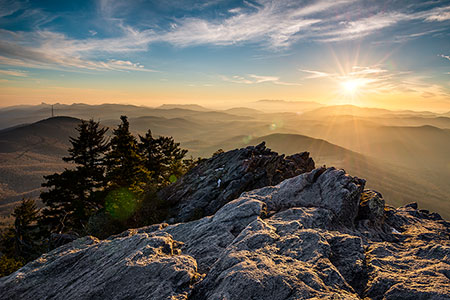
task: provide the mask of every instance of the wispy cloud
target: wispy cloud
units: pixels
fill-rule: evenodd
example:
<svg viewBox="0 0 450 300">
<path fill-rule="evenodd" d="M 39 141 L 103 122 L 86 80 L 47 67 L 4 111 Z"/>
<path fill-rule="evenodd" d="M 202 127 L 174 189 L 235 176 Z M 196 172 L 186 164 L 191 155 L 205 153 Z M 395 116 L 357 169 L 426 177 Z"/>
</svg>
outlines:
<svg viewBox="0 0 450 300">
<path fill-rule="evenodd" d="M 399 13 L 378 13 L 376 15 L 354 21 L 342 21 L 335 27 L 336 29 L 327 30 L 322 32 L 318 32 L 316 40 L 323 42 L 334 42 L 339 41 L 350 40 L 363 37 L 371 34 L 376 31 L 389 27 L 404 19 L 406 15 Z"/>
<path fill-rule="evenodd" d="M 437 55 L 448 60 L 450 60 L 450 56 L 442 54 L 439 54 L 441 55 Z"/>
<path fill-rule="evenodd" d="M 242 84 L 256 84 L 269 82 L 274 84 L 281 85 L 291 86 L 298 85 L 302 85 L 299 83 L 287 82 L 281 81 L 279 77 L 273 76 L 266 76 L 251 74 L 249 74 L 246 76 L 235 75 L 230 77 L 222 75 L 219 77 L 224 81 Z"/>
<path fill-rule="evenodd" d="M 16 70 L 0 70 L 0 75 L 12 76 L 17 77 L 28 77 L 28 72 L 24 71 Z"/>
<path fill-rule="evenodd" d="M 313 70 L 299 69 L 302 72 L 310 74 L 312 74 L 305 77 L 303 78 L 307 79 L 311 79 L 320 78 L 329 77 L 333 75 L 325 72 L 317 71 Z"/>
<path fill-rule="evenodd" d="M 3 17 L 11 15 L 17 11 L 22 8 L 22 3 L 19 2 L 21 1 L 7 0 L 3 0 L 1 1 L 0 2 L 0 17 Z"/>
<path fill-rule="evenodd" d="M 425 17 L 425 21 L 432 22 L 436 21 L 441 22 L 448 20 L 450 20 L 450 6 L 446 6 L 444 7 L 439 7 L 434 9 L 430 11 L 425 13 L 426 14 L 428 14 Z"/>
<path fill-rule="evenodd" d="M 72 38 L 63 33 L 41 28 L 43 24 L 54 17 L 35 10 L 27 10 L 27 14 L 39 14 L 39 24 L 34 31 L 18 32 L 0 30 L 0 64 L 17 66 L 58 69 L 62 68 L 96 70 L 137 71 L 154 71 L 130 60 L 128 55 L 137 52 L 146 52 L 155 43 L 167 43 L 179 47 L 186 47 L 198 45 L 229 45 L 247 43 L 254 43 L 270 49 L 286 49 L 299 40 L 304 39 L 322 42 L 337 42 L 366 37 L 402 22 L 417 20 L 425 23 L 450 21 L 450 6 L 435 7 L 427 10 L 416 10 L 399 7 L 391 11 L 380 11 L 374 1 L 367 10 L 355 0 L 321 0 L 306 5 L 302 2 L 291 0 L 281 1 L 261 0 L 250 3 L 244 1 L 245 5 L 230 9 L 223 14 L 213 18 L 201 15 L 172 18 L 165 27 L 161 25 L 143 25 L 138 22 L 127 23 L 127 14 L 133 5 L 126 1 L 98 0 L 98 12 L 115 34 L 106 37 L 90 29 L 88 38 L 78 39 Z M 14 1 L 0 1 L 0 17 L 10 15 L 22 7 Z M 434 30 L 422 30 L 418 32 L 408 33 L 407 38 L 414 38 L 435 32 Z M 202 8 L 211 4 L 195 4 L 195 8 Z M 310 73 L 312 78 L 324 75 Z M 258 80 L 254 78 L 244 78 L 253 82 Z"/>
<path fill-rule="evenodd" d="M 327 72 L 316 70 L 299 70 L 312 75 L 304 77 L 304 79 L 321 80 L 330 80 L 335 82 L 338 86 L 350 81 L 356 83 L 361 87 L 361 93 L 370 93 L 379 94 L 401 92 L 420 94 L 422 97 L 441 96 L 449 97 L 450 95 L 446 89 L 438 84 L 430 84 L 424 76 L 413 75 L 412 72 L 390 71 L 379 65 L 373 66 L 353 66 L 351 70 L 345 73 Z"/>
<path fill-rule="evenodd" d="M 127 60 L 110 59 L 105 61 L 93 60 L 88 57 L 93 53 L 97 53 L 101 51 L 119 52 L 135 50 L 135 47 L 139 47 L 139 43 L 132 46 L 128 42 L 123 45 L 119 45 L 123 38 L 116 39 L 112 39 L 108 42 L 93 39 L 80 41 L 68 39 L 62 34 L 45 31 L 34 34 L 22 34 L 21 39 L 28 38 L 28 42 L 33 42 L 33 39 L 41 42 L 35 47 L 24 45 L 21 42 L 4 40 L 0 45 L 0 64 L 24 67 L 52 69 L 75 69 L 100 70 L 131 71 L 141 71 L 154 72 L 155 70 L 149 69 L 139 63 L 132 62 Z M 2 31 L 0 36 L 4 36 L 11 33 Z"/>
</svg>

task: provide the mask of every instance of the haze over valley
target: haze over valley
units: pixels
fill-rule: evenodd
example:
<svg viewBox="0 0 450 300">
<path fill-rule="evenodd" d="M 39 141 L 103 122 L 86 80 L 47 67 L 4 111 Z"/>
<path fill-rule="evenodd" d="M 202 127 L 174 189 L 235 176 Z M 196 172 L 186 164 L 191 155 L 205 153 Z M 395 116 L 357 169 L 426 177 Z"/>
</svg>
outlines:
<svg viewBox="0 0 450 300">
<path fill-rule="evenodd" d="M 187 156 L 200 157 L 210 157 L 217 149 L 229 150 L 265 142 L 267 146 L 275 151 L 288 155 L 303 151 L 309 151 L 317 164 L 338 167 L 367 180 L 367 186 L 381 192 L 389 204 L 399 206 L 412 202 L 419 202 L 421 207 L 434 211 L 439 210 L 444 217 L 450 216 L 449 186 L 450 168 L 450 116 L 446 113 L 383 110 L 350 106 L 321 106 L 311 109 L 311 103 L 294 103 L 282 101 L 262 101 L 266 106 L 268 102 L 272 107 L 259 110 L 261 102 L 250 103 L 247 107 L 239 107 L 222 110 L 215 110 L 197 105 L 170 105 L 153 108 L 128 105 L 109 104 L 92 106 L 87 104 L 53 105 L 55 118 L 47 118 L 51 113 L 51 104 L 2 108 L 0 112 L 3 127 L 0 131 L 0 152 L 1 214 L 6 217 L 22 197 L 37 197 L 41 189 L 42 177 L 70 166 L 62 161 L 61 157 L 66 156 L 70 137 L 76 134 L 76 127 L 82 119 L 95 118 L 104 126 L 112 129 L 118 125 L 120 115 L 125 114 L 129 117 L 132 132 L 136 135 L 144 135 L 149 128 L 154 135 L 171 136 L 189 151 Z"/>
</svg>

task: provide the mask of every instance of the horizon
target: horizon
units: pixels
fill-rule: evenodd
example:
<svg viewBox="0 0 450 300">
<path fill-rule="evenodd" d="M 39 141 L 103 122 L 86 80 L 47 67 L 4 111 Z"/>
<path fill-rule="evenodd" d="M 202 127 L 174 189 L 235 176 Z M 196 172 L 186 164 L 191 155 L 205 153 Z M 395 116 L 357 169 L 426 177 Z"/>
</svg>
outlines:
<svg viewBox="0 0 450 300">
<path fill-rule="evenodd" d="M 283 99 L 287 101 L 311 101 L 326 105 L 350 104 L 362 107 L 420 111 L 446 112 L 450 110 L 450 5 L 443 2 L 411 1 L 406 6 L 395 2 L 351 1 L 307 1 L 300 3 L 293 1 L 197 1 L 160 3 L 153 1 L 134 3 L 112 0 L 65 2 L 52 1 L 35 3 L 18 1 L 1 1 L 0 27 L 0 107 L 22 104 L 33 105 L 45 102 L 101 104 L 108 103 L 155 107 L 164 104 L 196 104 L 207 107 L 234 107 L 264 99 Z"/>
<path fill-rule="evenodd" d="M 306 109 L 302 112 L 308 112 L 324 107 L 355 107 L 363 109 L 382 109 L 394 112 L 403 112 L 426 113 L 445 114 L 450 113 L 450 110 L 439 110 L 435 111 L 431 110 L 399 109 L 390 109 L 379 107 L 362 106 L 354 104 L 337 104 L 327 105 L 313 101 L 303 101 L 271 99 L 261 99 L 255 101 L 244 103 L 239 106 L 213 106 L 203 105 L 196 103 L 165 103 L 152 106 L 144 104 L 122 103 L 105 102 L 103 103 L 95 103 L 91 104 L 83 102 L 63 103 L 58 102 L 50 103 L 43 102 L 36 104 L 23 104 L 4 106 L 0 106 L 0 109 L 6 109 L 19 107 L 40 106 L 49 105 L 47 106 L 61 105 L 65 105 L 69 106 L 74 105 L 89 105 L 93 106 L 112 105 L 119 105 L 141 107 L 156 109 L 166 106 L 196 106 L 213 111 L 226 110 L 236 108 L 251 108 L 255 110 L 259 110 L 250 106 L 262 101 L 288 103 L 298 103 L 307 102 L 320 104 L 321 106 L 317 108 Z M 190 110 L 189 108 L 185 108 L 186 110 Z M 287 108 L 284 112 L 288 112 Z M 260 110 L 262 112 L 265 110 Z"/>
</svg>

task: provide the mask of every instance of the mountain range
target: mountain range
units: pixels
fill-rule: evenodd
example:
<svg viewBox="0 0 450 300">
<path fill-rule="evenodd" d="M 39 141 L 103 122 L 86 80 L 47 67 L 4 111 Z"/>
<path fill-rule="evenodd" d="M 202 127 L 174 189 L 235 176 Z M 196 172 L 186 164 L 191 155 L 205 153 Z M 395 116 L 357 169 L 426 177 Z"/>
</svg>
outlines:
<svg viewBox="0 0 450 300">
<path fill-rule="evenodd" d="M 26 197 L 39 195 L 42 176 L 70 167 L 60 159 L 67 153 L 69 136 L 76 135 L 75 128 L 81 119 L 93 118 L 100 121 L 103 126 L 114 128 L 119 122 L 119 117 L 122 113 L 129 117 L 132 132 L 143 135 L 149 128 L 154 135 L 172 136 L 195 157 L 208 157 L 219 148 L 226 150 L 258 144 L 263 141 L 272 149 L 280 153 L 291 154 L 308 150 L 317 164 L 344 168 L 348 173 L 368 179 L 368 186 L 381 192 L 388 203 L 398 206 L 416 200 L 424 208 L 438 210 L 445 217 L 450 217 L 450 158 L 450 118 L 443 114 L 428 112 L 398 111 L 350 106 L 325 106 L 269 100 L 257 102 L 255 107 L 239 107 L 222 110 L 214 110 L 195 105 L 165 105 L 155 108 L 113 104 L 97 105 L 78 104 L 53 106 L 54 112 L 58 117 L 48 118 L 51 113 L 51 105 L 19 106 L 0 109 L 0 159 L 0 214 L 8 215 L 17 200 Z M 277 105 L 277 109 L 267 112 L 265 105 Z M 302 113 L 291 108 L 295 106 L 307 108 Z"/>
</svg>

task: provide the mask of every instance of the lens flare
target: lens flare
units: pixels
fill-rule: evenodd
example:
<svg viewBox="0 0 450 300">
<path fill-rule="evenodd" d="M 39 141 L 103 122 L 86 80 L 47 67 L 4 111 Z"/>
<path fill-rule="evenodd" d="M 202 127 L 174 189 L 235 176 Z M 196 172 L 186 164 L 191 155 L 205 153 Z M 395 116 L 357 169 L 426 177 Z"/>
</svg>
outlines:
<svg viewBox="0 0 450 300">
<path fill-rule="evenodd" d="M 133 214 L 136 209 L 137 203 L 134 194 L 126 188 L 122 188 L 117 190 L 111 191 L 107 196 L 105 200 L 105 209 L 113 218 L 121 220 L 125 220 Z"/>
</svg>

